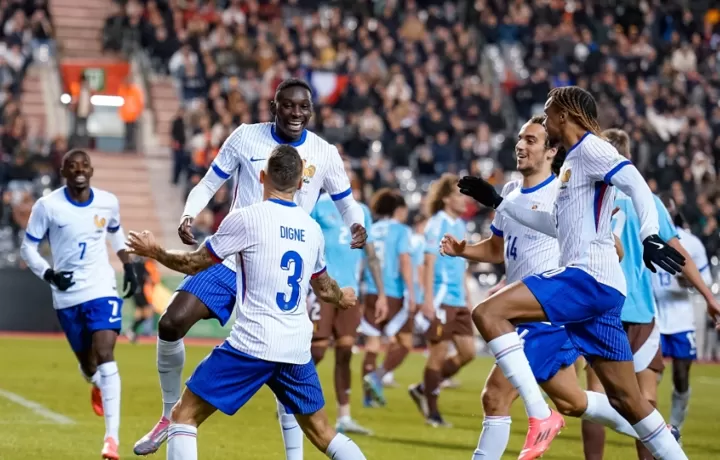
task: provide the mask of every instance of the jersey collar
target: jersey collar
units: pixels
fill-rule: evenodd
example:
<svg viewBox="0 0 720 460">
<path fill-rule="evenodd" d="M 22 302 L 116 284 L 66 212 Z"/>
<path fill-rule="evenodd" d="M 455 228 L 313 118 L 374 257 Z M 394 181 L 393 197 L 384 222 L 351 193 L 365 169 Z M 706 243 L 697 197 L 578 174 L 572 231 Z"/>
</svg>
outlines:
<svg viewBox="0 0 720 460">
<path fill-rule="evenodd" d="M 90 194 L 88 200 L 81 202 L 75 201 L 70 195 L 66 186 L 63 190 L 65 196 L 68 202 L 77 207 L 86 207 L 90 205 L 93 201 L 94 199 L 94 192 L 91 187 L 90 192 Z"/>
<path fill-rule="evenodd" d="M 547 179 L 540 183 L 532 187 L 528 188 L 521 188 L 521 193 L 524 194 L 529 194 L 538 190 L 544 187 L 550 183 L 555 179 L 555 177 L 552 173 Z"/>
<path fill-rule="evenodd" d="M 291 201 L 282 200 L 277 198 L 269 198 L 268 201 L 272 202 L 288 207 L 296 207 L 297 205 L 295 202 Z"/>
<path fill-rule="evenodd" d="M 281 139 L 277 134 L 275 128 L 275 123 L 271 123 L 271 135 L 275 141 L 279 144 L 286 144 L 295 147 L 302 145 L 305 141 L 307 136 L 307 131 L 308 130 L 304 129 L 299 139 L 295 141 L 291 142 L 287 142 Z"/>
<path fill-rule="evenodd" d="M 566 159 L 567 159 L 571 156 L 572 152 L 592 133 L 588 130 L 571 148 L 567 150 Z"/>
</svg>

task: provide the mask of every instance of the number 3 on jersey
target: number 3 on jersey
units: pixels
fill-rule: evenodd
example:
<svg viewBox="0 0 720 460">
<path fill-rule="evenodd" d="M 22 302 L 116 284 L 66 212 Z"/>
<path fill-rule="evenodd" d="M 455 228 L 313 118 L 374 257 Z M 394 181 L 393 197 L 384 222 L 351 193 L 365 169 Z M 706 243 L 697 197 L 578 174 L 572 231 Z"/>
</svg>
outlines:
<svg viewBox="0 0 720 460">
<path fill-rule="evenodd" d="M 283 254 L 281 261 L 280 268 L 285 271 L 291 271 L 291 274 L 288 276 L 287 283 L 291 290 L 289 297 L 283 292 L 277 292 L 276 297 L 276 302 L 279 308 L 284 311 L 289 311 L 294 309 L 298 306 L 300 298 L 300 281 L 302 280 L 303 268 L 303 261 L 300 255 L 294 251 L 289 251 Z"/>
</svg>

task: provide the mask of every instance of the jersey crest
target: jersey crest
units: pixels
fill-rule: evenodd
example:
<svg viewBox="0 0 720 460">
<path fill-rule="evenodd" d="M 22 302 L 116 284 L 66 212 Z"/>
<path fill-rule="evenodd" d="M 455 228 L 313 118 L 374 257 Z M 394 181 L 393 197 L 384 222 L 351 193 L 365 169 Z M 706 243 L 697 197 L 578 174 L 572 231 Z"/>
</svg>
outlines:
<svg viewBox="0 0 720 460">
<path fill-rule="evenodd" d="M 106 224 L 106 218 L 95 215 L 94 217 L 94 221 L 95 227 L 99 230 L 101 230 L 105 228 Z"/>
<path fill-rule="evenodd" d="M 567 169 L 562 175 L 561 179 L 561 183 L 560 187 L 561 189 L 565 189 L 571 177 L 571 169 Z"/>
<path fill-rule="evenodd" d="M 303 160 L 303 173 L 302 177 L 303 183 L 308 184 L 310 181 L 314 176 L 316 172 L 316 167 L 313 165 L 307 165 L 307 160 Z"/>
</svg>

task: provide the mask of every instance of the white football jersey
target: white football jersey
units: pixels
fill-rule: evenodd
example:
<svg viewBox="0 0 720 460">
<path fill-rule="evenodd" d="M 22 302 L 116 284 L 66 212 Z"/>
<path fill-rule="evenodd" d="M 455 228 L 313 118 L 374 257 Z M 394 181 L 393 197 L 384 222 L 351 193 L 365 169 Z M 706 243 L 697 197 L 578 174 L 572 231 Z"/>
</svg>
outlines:
<svg viewBox="0 0 720 460">
<path fill-rule="evenodd" d="M 615 188 L 609 184 L 613 174 L 620 170 L 624 164 L 630 164 L 610 143 L 588 132 L 568 152 L 560 173 L 558 193 L 555 203 L 555 214 L 560 250 L 560 266 L 571 266 L 581 269 L 591 275 L 599 282 L 626 294 L 626 282 L 617 256 L 611 223 L 611 218 L 615 200 Z"/>
<path fill-rule="evenodd" d="M 662 334 L 671 334 L 695 330 L 694 319 L 694 312 L 689 289 L 680 286 L 676 278 L 663 270 L 659 270 L 652 275 L 653 290 L 657 304 L 657 311 L 656 316 L 659 329 Z M 680 242 L 690 255 L 707 284 L 711 283 L 710 269 L 704 245 L 699 239 L 684 229 L 677 227 Z"/>
<path fill-rule="evenodd" d="M 117 197 L 109 192 L 91 187 L 90 199 L 83 203 L 73 202 L 64 186 L 39 199 L 33 206 L 25 235 L 32 241 L 39 242 L 47 235 L 52 253 L 52 267 L 56 272 L 63 271 L 73 272 L 74 285 L 64 292 L 51 285 L 55 309 L 71 307 L 91 300 L 106 297 L 118 297 L 115 273 L 109 262 L 106 241 L 107 233 L 120 230 L 119 203 Z"/>
<path fill-rule="evenodd" d="M 232 208 L 237 209 L 263 201 L 263 189 L 259 179 L 260 171 L 264 170 L 272 150 L 277 146 L 284 143 L 274 132 L 274 123 L 242 124 L 228 137 L 211 166 L 217 175 L 224 179 L 235 176 L 235 187 Z M 344 168 L 344 164 L 336 148 L 311 131 L 305 130 L 299 140 L 289 144 L 296 148 L 304 162 L 303 184 L 293 200 L 308 213 L 312 211 L 318 199 L 321 189 L 325 190 L 334 201 L 343 198 L 351 193 L 350 183 Z M 235 270 L 233 262 L 229 260 L 224 264 Z"/>
<path fill-rule="evenodd" d="M 307 295 L 311 278 L 322 273 L 325 269 L 323 235 L 318 223 L 304 210 L 292 202 L 271 199 L 240 209 L 233 210 L 222 222 L 217 232 L 206 241 L 207 248 L 219 259 L 235 258 L 238 266 L 236 312 L 237 317 L 228 340 L 231 346 L 244 353 L 267 361 L 300 364 L 307 364 L 311 359 L 310 349 L 313 329 L 307 310 Z"/>
<path fill-rule="evenodd" d="M 497 212 L 490 228 L 495 235 L 504 239 L 506 276 L 508 284 L 521 280 L 527 276 L 544 272 L 558 267 L 559 255 L 558 240 L 542 233 L 531 229 Z M 503 197 L 521 205 L 527 209 L 543 212 L 552 212 L 560 181 L 554 176 L 550 176 L 547 180 L 531 188 L 523 189 L 519 180 L 510 182 L 504 186 L 502 193 Z"/>
</svg>

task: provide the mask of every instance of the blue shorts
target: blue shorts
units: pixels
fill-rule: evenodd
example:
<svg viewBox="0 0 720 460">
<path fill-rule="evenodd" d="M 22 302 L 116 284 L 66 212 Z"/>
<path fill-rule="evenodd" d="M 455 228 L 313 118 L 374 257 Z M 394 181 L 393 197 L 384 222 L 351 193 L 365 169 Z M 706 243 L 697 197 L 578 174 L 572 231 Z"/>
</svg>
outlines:
<svg viewBox="0 0 720 460">
<path fill-rule="evenodd" d="M 323 408 L 325 403 L 318 375 L 312 360 L 303 365 L 272 362 L 253 357 L 235 349 L 226 341 L 214 349 L 198 366 L 186 383 L 188 388 L 198 396 L 227 415 L 233 415 L 256 394 L 265 383 L 271 389 L 288 413 L 306 415 L 312 414 Z"/>
<path fill-rule="evenodd" d="M 621 321 L 621 311 L 626 297 L 615 289 L 600 283 L 583 270 L 572 267 L 565 267 L 526 277 L 522 281 L 531 291 L 542 307 L 549 322 L 559 326 L 563 325 L 574 346 L 587 358 L 598 357 L 613 361 L 632 361 L 633 357 L 628 339 Z"/>
<path fill-rule="evenodd" d="M 73 351 L 77 353 L 89 350 L 92 345 L 92 334 L 97 331 L 108 330 L 120 331 L 122 320 L 122 299 L 115 297 L 105 297 L 91 300 L 75 306 L 56 310 L 57 315 L 61 326 Z"/>
<path fill-rule="evenodd" d="M 215 264 L 207 269 L 194 275 L 189 275 L 185 277 L 176 290 L 188 292 L 202 301 L 214 317 L 224 326 L 229 319 L 235 306 L 237 290 L 237 276 L 234 271 L 222 264 Z"/>
<path fill-rule="evenodd" d="M 570 340 L 564 328 L 544 323 L 529 323 L 517 325 L 518 333 L 523 334 L 524 346 L 524 351 L 537 382 L 543 383 L 553 378 L 560 369 L 573 365 L 580 354 Z"/>
<path fill-rule="evenodd" d="M 661 334 L 661 347 L 663 356 L 677 359 L 688 360 L 697 360 L 696 345 L 696 334 L 694 330 L 671 334 Z"/>
</svg>

